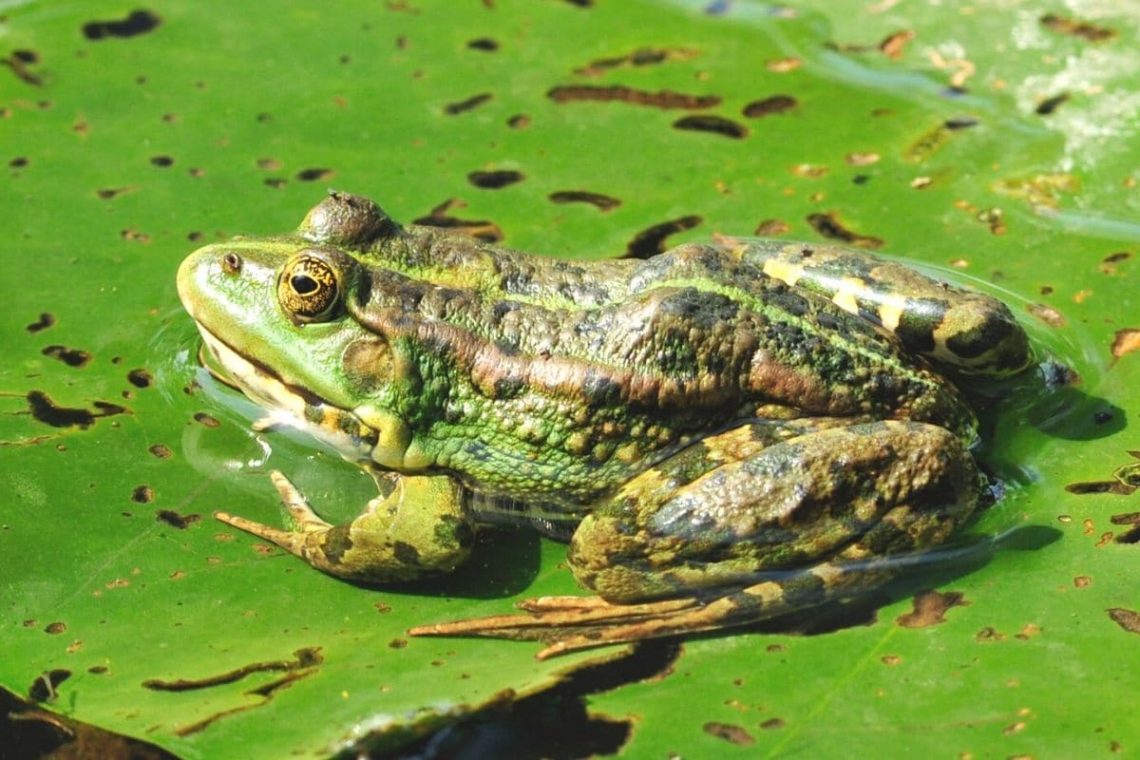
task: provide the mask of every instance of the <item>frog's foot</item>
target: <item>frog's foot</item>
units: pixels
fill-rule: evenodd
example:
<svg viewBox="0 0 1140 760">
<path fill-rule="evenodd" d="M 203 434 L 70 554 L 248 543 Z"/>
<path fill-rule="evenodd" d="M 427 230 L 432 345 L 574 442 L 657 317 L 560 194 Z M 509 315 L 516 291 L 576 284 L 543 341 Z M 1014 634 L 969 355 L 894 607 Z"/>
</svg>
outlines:
<svg viewBox="0 0 1140 760">
<path fill-rule="evenodd" d="M 294 523 L 294 530 L 283 530 L 222 511 L 215 512 L 214 517 L 220 521 L 251 534 L 271 542 L 293 554 L 311 562 L 305 551 L 308 534 L 325 534 L 334 526 L 321 518 L 314 512 L 305 498 L 286 476 L 279 471 L 274 470 L 270 473 L 270 477 Z"/>
<path fill-rule="evenodd" d="M 781 593 L 770 580 L 724 596 L 706 599 L 692 597 L 631 604 L 610 603 L 599 597 L 552 596 L 531 599 L 518 603 L 524 613 L 454 621 L 411 628 L 408 633 L 415 636 L 478 636 L 519 640 L 538 640 L 548 645 L 535 656 L 541 659 L 598 646 L 709 631 L 741 625 L 795 609 L 796 605 L 772 603 Z"/>
<path fill-rule="evenodd" d="M 316 514 L 300 491 L 280 471 L 271 471 L 270 477 L 291 517 L 291 529 L 283 530 L 224 512 L 214 513 L 218 520 L 273 543 L 318 569 L 335 576 L 368 583 L 383 583 L 407 580 L 449 571 L 465 559 L 470 549 L 472 533 L 463 512 L 460 486 L 447 477 L 401 477 L 386 494 L 377 497 L 351 522 L 341 525 L 329 523 Z"/>
</svg>

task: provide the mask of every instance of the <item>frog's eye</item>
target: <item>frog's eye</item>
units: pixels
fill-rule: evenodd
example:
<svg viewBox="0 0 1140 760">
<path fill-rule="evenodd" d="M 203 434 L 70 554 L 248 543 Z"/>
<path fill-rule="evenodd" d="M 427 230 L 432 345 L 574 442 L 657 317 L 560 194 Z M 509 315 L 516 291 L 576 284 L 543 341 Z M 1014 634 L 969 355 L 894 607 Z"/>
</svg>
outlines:
<svg viewBox="0 0 1140 760">
<path fill-rule="evenodd" d="M 304 253 L 295 256 L 284 266 L 279 277 L 277 289 L 279 302 L 292 319 L 301 323 L 320 321 L 332 318 L 341 304 L 343 295 L 339 272 L 328 262 L 312 254 Z"/>
</svg>

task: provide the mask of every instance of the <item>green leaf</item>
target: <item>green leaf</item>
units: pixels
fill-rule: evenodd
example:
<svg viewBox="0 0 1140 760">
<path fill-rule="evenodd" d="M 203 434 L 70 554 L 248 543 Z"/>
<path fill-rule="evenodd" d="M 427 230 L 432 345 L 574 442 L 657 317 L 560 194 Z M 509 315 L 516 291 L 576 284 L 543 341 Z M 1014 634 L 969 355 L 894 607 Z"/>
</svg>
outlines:
<svg viewBox="0 0 1140 760">
<path fill-rule="evenodd" d="M 398 220 L 448 215 L 502 235 L 505 245 L 568 257 L 603 257 L 725 233 L 844 239 L 909 258 L 1006 297 L 1047 352 L 1080 375 L 1077 387 L 1000 406 L 983 459 L 1007 481 L 1008 493 L 975 530 L 1001 536 L 972 566 L 918 571 L 867 624 L 809 636 L 758 630 L 689 640 L 668 674 L 589 698 L 593 711 L 633 721 L 629 756 L 721 754 L 736 747 L 766 754 L 931 751 L 994 755 L 1085 755 L 1137 745 L 1140 731 L 1131 713 L 1140 600 L 1131 567 L 1137 553 L 1136 446 L 1127 433 L 1137 408 L 1137 123 L 1135 15 L 1090 7 L 1081 18 L 989 1 L 966 6 L 877 3 L 630 2 L 342 2 L 324 9 L 281 2 L 241 5 L 171 0 L 139 10 L 101 0 L 80 5 L 7 3 L 0 19 L 0 130 L 4 134 L 0 330 L 9 359 L 0 364 L 0 685 L 24 695 L 45 672 L 67 670 L 47 708 L 153 742 L 185 757 L 324 755 L 371 731 L 391 748 L 488 704 L 542 691 L 584 664 L 623 655 L 613 649 L 538 664 L 533 645 L 491 641 L 407 639 L 409 625 L 506 611 L 517 597 L 575 592 L 561 546 L 526 535 L 489 534 L 457 577 L 397 589 L 371 590 L 332 580 L 210 519 L 221 508 L 274 524 L 281 514 L 266 471 L 284 469 L 324 513 L 346 518 L 370 497 L 368 480 L 303 439 L 248 431 L 249 409 L 199 376 L 194 328 L 177 303 L 173 275 L 184 254 L 207 241 L 290 230 L 330 186 L 375 197 Z M 912 592 L 928 584 L 962 596 L 940 622 L 904 628 Z"/>
</svg>

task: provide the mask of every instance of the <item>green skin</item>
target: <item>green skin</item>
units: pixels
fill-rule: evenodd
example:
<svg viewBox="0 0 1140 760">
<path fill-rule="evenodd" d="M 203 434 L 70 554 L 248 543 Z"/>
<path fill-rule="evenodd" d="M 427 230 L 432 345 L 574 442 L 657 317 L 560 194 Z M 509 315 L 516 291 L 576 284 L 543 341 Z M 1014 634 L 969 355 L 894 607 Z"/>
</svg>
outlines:
<svg viewBox="0 0 1140 760">
<path fill-rule="evenodd" d="M 332 192 L 290 236 L 239 239 L 194 251 L 178 270 L 179 294 L 227 379 L 268 411 L 270 422 L 305 429 L 374 475 L 381 492 L 351 524 L 331 525 L 318 518 L 281 473 L 272 476 L 296 524 L 287 532 L 220 512 L 219 519 L 270 540 L 331 575 L 383 584 L 451 571 L 466 558 L 478 522 L 524 522 L 555 534 L 573 532 L 568 561 L 578 580 L 603 598 L 602 606 L 653 609 L 636 625 L 608 622 L 618 640 L 734 625 L 853 592 L 850 569 L 942 543 L 975 509 L 985 484 L 968 449 L 976 437 L 975 415 L 954 384 L 973 376 L 1009 375 L 1031 364 L 1028 342 L 1005 305 L 979 293 L 952 288 L 898 264 L 841 248 L 726 238 L 709 245 L 688 244 L 646 260 L 566 262 L 504 249 L 436 228 L 400 227 L 368 199 Z M 661 625 L 676 598 L 700 600 L 677 620 Z M 504 635 L 499 620 L 458 632 Z M 419 633 L 456 632 L 437 625 Z"/>
</svg>

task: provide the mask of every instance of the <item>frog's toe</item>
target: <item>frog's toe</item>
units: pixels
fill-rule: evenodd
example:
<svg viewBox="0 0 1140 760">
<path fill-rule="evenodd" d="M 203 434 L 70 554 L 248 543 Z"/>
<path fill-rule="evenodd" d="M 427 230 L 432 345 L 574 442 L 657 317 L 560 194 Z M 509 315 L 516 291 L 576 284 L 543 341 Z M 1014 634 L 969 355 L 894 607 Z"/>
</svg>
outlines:
<svg viewBox="0 0 1140 760">
<path fill-rule="evenodd" d="M 319 531 L 327 531 L 332 525 L 319 517 L 313 510 L 305 498 L 296 487 L 282 472 L 275 470 L 270 472 L 270 479 L 277 490 L 284 505 L 294 520 L 297 530 L 304 532 Z"/>
</svg>

